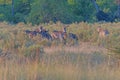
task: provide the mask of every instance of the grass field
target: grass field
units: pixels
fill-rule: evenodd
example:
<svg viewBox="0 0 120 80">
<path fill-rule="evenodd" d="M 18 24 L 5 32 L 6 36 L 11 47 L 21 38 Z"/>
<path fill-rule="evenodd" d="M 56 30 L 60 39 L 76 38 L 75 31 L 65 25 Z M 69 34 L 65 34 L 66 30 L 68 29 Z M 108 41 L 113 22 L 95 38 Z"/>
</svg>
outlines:
<svg viewBox="0 0 120 80">
<path fill-rule="evenodd" d="M 24 32 L 24 30 L 33 30 L 39 27 L 40 26 L 33 26 L 30 24 L 26 24 L 20 23 L 16 25 L 12 25 L 8 24 L 5 22 L 1 23 L 0 24 L 0 80 L 120 80 L 120 68 L 119 64 L 120 42 L 119 43 L 120 37 L 120 23 L 95 23 L 93 24 L 81 22 L 82 23 L 77 23 L 69 24 L 69 27 L 67 28 L 67 32 L 71 32 L 77 34 L 77 35 L 79 39 L 79 43 L 76 45 L 74 45 L 74 42 L 69 42 L 71 41 L 67 40 L 68 44 L 73 44 L 71 45 L 65 45 L 57 41 L 49 41 L 41 39 L 39 35 L 31 39 Z M 61 30 L 63 26 L 65 26 L 66 25 L 59 22 L 55 24 L 54 23 L 44 24 L 40 24 L 45 27 L 43 28 L 49 29 L 50 34 L 53 30 Z M 108 37 L 103 39 L 99 39 L 98 34 L 96 30 L 98 26 L 102 26 L 102 28 L 107 29 L 108 29 L 110 33 Z"/>
</svg>

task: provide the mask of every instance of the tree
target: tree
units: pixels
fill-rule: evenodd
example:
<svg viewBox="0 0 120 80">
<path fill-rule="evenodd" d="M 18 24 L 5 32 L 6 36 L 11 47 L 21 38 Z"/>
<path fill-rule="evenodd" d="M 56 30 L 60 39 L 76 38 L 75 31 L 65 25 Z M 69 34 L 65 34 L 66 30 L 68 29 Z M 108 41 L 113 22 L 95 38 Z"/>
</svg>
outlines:
<svg viewBox="0 0 120 80">
<path fill-rule="evenodd" d="M 119 22 L 120 20 L 120 0 L 116 0 L 117 8 L 117 9 L 114 16 Z"/>
<path fill-rule="evenodd" d="M 113 22 L 114 20 L 114 18 L 106 12 L 100 9 L 97 3 L 96 4 L 96 0 L 91 0 L 95 7 L 97 12 L 96 15 L 96 19 L 97 17 L 98 21 L 102 21 Z"/>
<path fill-rule="evenodd" d="M 54 0 L 49 0 L 51 1 L 45 0 L 35 0 L 32 5 L 31 8 L 31 13 L 29 14 L 28 21 L 33 23 L 34 24 L 39 24 L 41 22 L 45 22 L 54 21 L 55 22 L 60 21 L 64 23 L 68 23 L 72 22 L 71 15 L 70 14 L 72 13 L 69 13 L 69 9 L 67 3 L 67 1 L 63 0 L 58 0 L 60 1 Z"/>
<path fill-rule="evenodd" d="M 92 5 L 90 0 L 71 0 L 73 1 L 69 0 L 71 1 L 68 0 L 68 2 L 71 8 L 71 12 L 73 16 L 75 22 L 76 21 L 78 22 L 83 21 L 87 22 L 86 21 L 88 22 L 92 22 L 94 19 L 93 20 L 94 16 L 93 16 L 95 12 L 93 5 Z"/>
<path fill-rule="evenodd" d="M 97 19 L 100 20 L 111 21 L 112 19 L 112 18 L 116 17 L 116 19 L 119 19 L 120 10 L 119 9 L 119 4 L 116 5 L 114 0 L 14 0 L 14 4 L 13 2 L 12 4 L 13 0 L 0 0 L 0 20 L 3 21 L 5 20 L 10 22 L 13 21 L 14 23 L 25 22 L 33 22 L 31 23 L 36 24 L 43 23 L 51 21 L 55 22 L 60 21 L 63 23 L 68 23 L 84 21 L 87 22 L 92 22 L 96 21 L 95 15 L 96 17 L 97 15 Z M 14 5 L 14 6 L 12 5 L 13 3 Z M 95 9 L 94 7 L 95 5 Z"/>
</svg>

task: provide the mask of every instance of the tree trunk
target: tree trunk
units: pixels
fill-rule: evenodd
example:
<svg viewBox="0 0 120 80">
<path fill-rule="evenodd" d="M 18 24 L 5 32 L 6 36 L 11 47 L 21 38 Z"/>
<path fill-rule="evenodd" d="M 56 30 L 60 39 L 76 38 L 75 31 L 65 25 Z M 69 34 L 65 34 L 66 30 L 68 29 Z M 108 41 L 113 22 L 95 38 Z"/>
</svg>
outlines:
<svg viewBox="0 0 120 80">
<path fill-rule="evenodd" d="M 120 3 L 118 6 L 118 11 L 117 9 L 118 15 L 117 13 L 119 19 L 120 17 Z"/>
<path fill-rule="evenodd" d="M 100 11 L 99 7 L 96 2 L 95 0 L 92 0 L 93 3 L 95 8 L 96 8 L 96 11 L 99 12 Z"/>
<path fill-rule="evenodd" d="M 11 9 L 12 13 L 12 24 L 14 21 L 14 0 L 12 0 L 12 11 Z"/>
<path fill-rule="evenodd" d="M 116 10 L 114 17 L 115 15 L 115 19 L 116 17 L 119 21 L 120 19 L 120 0 L 116 0 L 116 3 L 118 7 L 117 8 L 117 12 Z"/>
<path fill-rule="evenodd" d="M 6 0 L 4 0 L 4 8 L 6 5 Z"/>
</svg>

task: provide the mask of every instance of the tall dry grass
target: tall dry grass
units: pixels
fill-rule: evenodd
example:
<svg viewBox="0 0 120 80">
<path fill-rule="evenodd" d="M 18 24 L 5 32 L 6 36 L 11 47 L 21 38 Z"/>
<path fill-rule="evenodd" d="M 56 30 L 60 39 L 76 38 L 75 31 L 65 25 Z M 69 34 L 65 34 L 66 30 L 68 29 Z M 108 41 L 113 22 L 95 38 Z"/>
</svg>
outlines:
<svg viewBox="0 0 120 80">
<path fill-rule="evenodd" d="M 77 35 L 79 39 L 79 43 L 78 45 L 66 46 L 56 41 L 54 41 L 50 42 L 46 40 L 42 40 L 39 35 L 31 39 L 24 33 L 24 30 L 29 29 L 29 30 L 33 30 L 39 27 L 40 26 L 33 26 L 30 24 L 26 24 L 20 23 L 16 25 L 10 25 L 5 22 L 4 23 L 0 23 L 0 80 L 120 80 L 120 73 L 119 71 L 120 69 L 118 64 L 119 60 L 114 55 L 110 55 L 116 51 L 112 52 L 106 49 L 112 49 L 112 50 L 117 47 L 119 50 L 120 30 L 120 26 L 119 28 L 120 23 L 95 23 L 93 24 L 81 22 L 82 23 L 76 23 L 70 24 L 67 28 L 67 32 L 71 32 L 77 34 Z M 102 26 L 103 27 L 101 28 L 108 29 L 110 33 L 108 38 L 100 40 L 98 40 L 98 34 L 96 30 L 98 26 Z M 51 32 L 54 30 L 61 30 L 63 26 L 65 26 L 66 25 L 59 22 L 55 24 L 53 23 L 44 24 L 40 24 L 42 25 Z M 66 41 L 70 42 L 69 40 Z"/>
<path fill-rule="evenodd" d="M 32 62 L 27 61 L 26 63 L 19 63 L 13 60 L 6 61 L 0 65 L 0 79 L 3 80 L 114 80 L 119 80 L 120 78 L 120 71 L 119 73 L 120 68 L 113 62 L 116 61 L 112 58 L 110 58 L 110 64 L 108 64 L 109 60 L 107 55 L 97 52 L 92 53 L 88 54 L 84 53 L 72 53 L 62 52 L 63 51 L 52 54 L 46 53 L 43 56 L 41 61 L 37 62 L 36 61 Z"/>
</svg>

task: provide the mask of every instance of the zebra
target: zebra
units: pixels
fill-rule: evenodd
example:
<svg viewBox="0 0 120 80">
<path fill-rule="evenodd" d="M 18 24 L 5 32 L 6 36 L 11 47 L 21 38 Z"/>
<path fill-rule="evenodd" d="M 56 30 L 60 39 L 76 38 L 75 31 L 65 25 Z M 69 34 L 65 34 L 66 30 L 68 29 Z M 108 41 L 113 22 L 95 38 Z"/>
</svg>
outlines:
<svg viewBox="0 0 120 80">
<path fill-rule="evenodd" d="M 59 42 L 64 42 L 64 44 L 66 44 L 67 34 L 65 26 L 62 31 L 60 31 L 54 30 L 51 34 L 51 35 L 53 39 L 57 39 L 61 41 Z"/>
<path fill-rule="evenodd" d="M 24 32 L 29 35 L 29 38 L 34 38 L 32 37 L 37 36 L 37 31 L 35 31 L 25 30 Z"/>
<path fill-rule="evenodd" d="M 36 29 L 37 33 L 41 35 L 43 37 L 41 38 L 46 38 L 48 40 L 52 40 L 52 38 L 50 34 L 49 35 L 49 30 L 43 29 L 42 25 L 40 28 Z"/>
<path fill-rule="evenodd" d="M 106 44 L 104 43 L 108 43 L 106 42 L 108 39 L 108 35 L 111 33 L 106 29 L 101 28 L 101 27 L 100 25 L 97 29 L 98 35 L 98 40 L 99 46 L 101 42 L 104 46 Z"/>
</svg>

